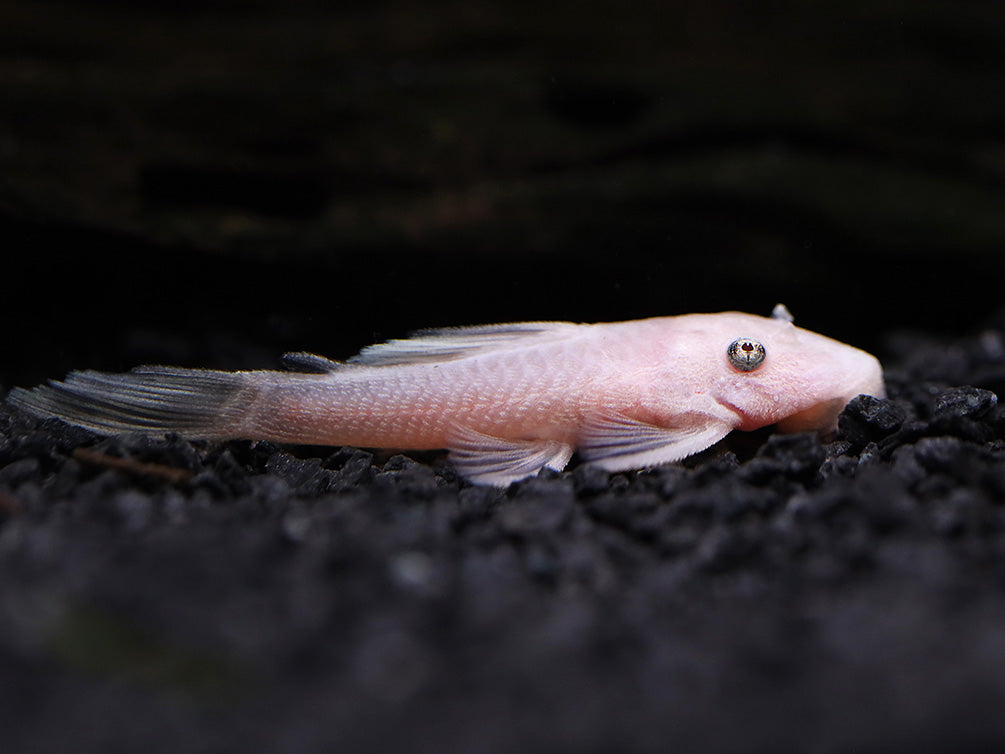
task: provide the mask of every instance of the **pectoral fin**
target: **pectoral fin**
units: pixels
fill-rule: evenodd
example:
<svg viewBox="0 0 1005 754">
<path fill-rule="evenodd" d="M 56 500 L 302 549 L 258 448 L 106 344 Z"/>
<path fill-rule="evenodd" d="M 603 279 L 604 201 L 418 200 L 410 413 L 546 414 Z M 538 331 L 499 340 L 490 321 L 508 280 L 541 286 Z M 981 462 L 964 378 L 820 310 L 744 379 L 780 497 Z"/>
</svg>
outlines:
<svg viewBox="0 0 1005 754">
<path fill-rule="evenodd" d="M 579 454 L 584 460 L 609 471 L 615 471 L 652 466 L 679 460 L 708 448 L 726 436 L 733 429 L 729 424 L 705 415 L 689 417 L 694 421 L 679 427 L 661 427 L 637 421 L 619 414 L 595 416 L 589 419 L 582 430 L 579 443 Z"/>
<path fill-rule="evenodd" d="M 534 475 L 545 467 L 562 471 L 574 451 L 571 445 L 552 440 L 508 440 L 490 436 L 465 428 L 456 430 L 449 443 L 449 458 L 461 475 L 474 483 L 504 487 L 512 482 Z"/>
</svg>

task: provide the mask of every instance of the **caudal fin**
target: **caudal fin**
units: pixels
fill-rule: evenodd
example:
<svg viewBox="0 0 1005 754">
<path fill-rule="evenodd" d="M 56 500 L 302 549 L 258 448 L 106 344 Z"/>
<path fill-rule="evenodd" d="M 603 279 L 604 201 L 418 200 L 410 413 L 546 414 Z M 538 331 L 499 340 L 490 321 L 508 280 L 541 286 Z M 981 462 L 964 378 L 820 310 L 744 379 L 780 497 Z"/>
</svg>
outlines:
<svg viewBox="0 0 1005 754">
<path fill-rule="evenodd" d="M 242 374 L 217 371 L 144 366 L 122 374 L 113 374 L 90 371 L 73 372 L 62 382 L 54 381 L 30 390 L 15 388 L 7 395 L 7 403 L 40 417 L 55 417 L 102 434 L 112 434 L 131 431 L 152 433 L 175 432 L 189 437 L 218 438 L 238 436 L 241 425 L 257 391 Z"/>
</svg>

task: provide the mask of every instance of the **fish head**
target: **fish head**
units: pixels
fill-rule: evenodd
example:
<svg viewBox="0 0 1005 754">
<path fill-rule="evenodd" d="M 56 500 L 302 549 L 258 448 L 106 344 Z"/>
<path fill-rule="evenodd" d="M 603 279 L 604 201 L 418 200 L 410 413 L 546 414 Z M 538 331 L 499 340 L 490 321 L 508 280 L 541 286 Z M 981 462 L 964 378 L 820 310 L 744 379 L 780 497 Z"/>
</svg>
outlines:
<svg viewBox="0 0 1005 754">
<path fill-rule="evenodd" d="M 885 397 L 882 369 L 878 360 L 869 353 L 841 342 L 795 326 L 788 318 L 772 318 L 729 312 L 710 316 L 716 318 L 707 335 L 713 352 L 706 355 L 715 361 L 716 377 L 713 381 L 712 396 L 719 404 L 736 413 L 739 419 L 738 429 L 750 430 L 775 423 L 781 431 L 791 432 L 815 430 L 823 433 L 836 429 L 838 416 L 847 403 L 860 394 Z"/>
</svg>

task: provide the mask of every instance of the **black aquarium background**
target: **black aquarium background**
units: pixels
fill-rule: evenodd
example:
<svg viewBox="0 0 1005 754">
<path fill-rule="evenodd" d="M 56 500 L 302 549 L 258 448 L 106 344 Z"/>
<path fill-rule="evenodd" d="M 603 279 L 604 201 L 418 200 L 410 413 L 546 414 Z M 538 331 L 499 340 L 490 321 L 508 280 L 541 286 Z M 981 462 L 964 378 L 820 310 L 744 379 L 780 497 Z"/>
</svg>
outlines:
<svg viewBox="0 0 1005 754">
<path fill-rule="evenodd" d="M 1005 3 L 916 0 L 604 2 L 153 0 L 0 2 L 0 393 L 86 368 L 121 371 L 146 362 L 226 368 L 273 368 L 287 349 L 345 358 L 367 344 L 426 327 L 537 319 L 597 321 L 730 309 L 766 314 L 784 301 L 800 325 L 874 351 L 886 365 L 890 401 L 858 400 L 845 411 L 837 438 L 742 434 L 683 464 L 611 476 L 578 464 L 498 491 L 463 484 L 440 455 L 148 438 L 107 438 L 15 414 L 0 402 L 0 752 L 40 751 L 877 752 L 999 751 L 1005 736 L 1005 409 L 995 401 L 1005 388 Z"/>
<path fill-rule="evenodd" d="M 214 366 L 271 366 L 282 349 L 312 350 L 343 358 L 367 343 L 422 327 L 533 319 L 604 320 L 726 309 L 764 312 L 783 300 L 805 326 L 875 348 L 881 332 L 904 327 L 953 333 L 980 325 L 999 304 L 1005 259 L 1005 99 L 1002 95 L 1005 12 L 994 3 L 585 3 L 547 7 L 531 2 L 60 2 L 4 3 L 0 28 L 0 212 L 5 290 L 0 309 L 6 341 L 0 384 L 32 382 L 83 366 L 120 369 L 147 360 Z"/>
</svg>

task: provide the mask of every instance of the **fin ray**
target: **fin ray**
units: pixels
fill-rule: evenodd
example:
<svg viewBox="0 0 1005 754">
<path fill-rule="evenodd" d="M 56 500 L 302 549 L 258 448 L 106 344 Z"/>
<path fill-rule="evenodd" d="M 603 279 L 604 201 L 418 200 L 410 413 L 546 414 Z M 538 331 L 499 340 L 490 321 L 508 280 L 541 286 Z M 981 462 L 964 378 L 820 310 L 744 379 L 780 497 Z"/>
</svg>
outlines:
<svg viewBox="0 0 1005 754">
<path fill-rule="evenodd" d="M 348 360 L 348 364 L 371 366 L 384 366 L 451 361 L 488 352 L 527 345 L 529 340 L 544 341 L 561 340 L 579 330 L 579 325 L 566 322 L 530 322 L 509 324 L 421 330 L 404 339 L 396 339 L 368 346 Z"/>
<path fill-rule="evenodd" d="M 634 420 L 619 414 L 600 414 L 588 419 L 581 432 L 578 451 L 583 459 L 609 471 L 614 471 L 658 465 L 679 460 L 708 448 L 725 437 L 733 429 L 729 424 L 709 417 L 690 426 L 678 427 L 661 427 Z"/>
<path fill-rule="evenodd" d="M 213 437 L 232 436 L 256 392 L 239 373 L 164 367 L 140 367 L 127 373 L 115 374 L 87 371 L 71 372 L 64 382 L 54 380 L 33 389 L 13 388 L 6 398 L 8 403 L 31 414 L 44 418 L 54 417 L 102 434 L 136 431 L 151 432 L 175 432 L 194 437 Z"/>
<path fill-rule="evenodd" d="M 487 435 L 468 428 L 457 429 L 449 442 L 449 458 L 462 476 L 475 483 L 502 486 L 536 474 L 545 467 L 560 471 L 565 467 L 574 451 L 571 445 L 555 440 L 508 440 Z"/>
</svg>

